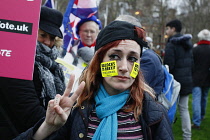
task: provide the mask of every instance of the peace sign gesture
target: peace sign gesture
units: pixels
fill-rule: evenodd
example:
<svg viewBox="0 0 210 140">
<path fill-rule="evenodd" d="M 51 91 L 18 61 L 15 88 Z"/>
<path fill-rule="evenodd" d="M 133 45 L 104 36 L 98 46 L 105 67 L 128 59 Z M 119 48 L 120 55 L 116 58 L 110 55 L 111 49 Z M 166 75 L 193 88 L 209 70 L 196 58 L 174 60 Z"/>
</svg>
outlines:
<svg viewBox="0 0 210 140">
<path fill-rule="evenodd" d="M 72 75 L 71 76 L 66 89 L 63 95 L 62 96 L 59 94 L 56 95 L 55 99 L 49 101 L 45 120 L 42 125 L 41 125 L 37 131 L 34 136 L 34 139 L 41 139 L 46 137 L 58 129 L 65 124 L 72 108 L 75 102 L 84 89 L 85 83 L 84 81 L 79 85 L 77 90 L 75 91 L 71 97 L 69 97 L 70 93 L 71 92 L 75 77 L 76 76 Z"/>
</svg>

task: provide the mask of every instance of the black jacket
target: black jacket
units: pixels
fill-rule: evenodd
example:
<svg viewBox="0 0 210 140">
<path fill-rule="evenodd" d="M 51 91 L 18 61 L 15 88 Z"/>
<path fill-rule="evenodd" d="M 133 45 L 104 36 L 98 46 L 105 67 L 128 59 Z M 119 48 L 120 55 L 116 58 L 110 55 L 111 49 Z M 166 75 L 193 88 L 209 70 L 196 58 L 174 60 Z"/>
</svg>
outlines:
<svg viewBox="0 0 210 140">
<path fill-rule="evenodd" d="M 203 43 L 193 48 L 194 65 L 193 74 L 193 86 L 206 87 L 210 87 L 210 45 Z"/>
<path fill-rule="evenodd" d="M 174 138 L 173 139 L 172 129 L 168 120 L 166 111 L 164 107 L 159 103 L 154 101 L 148 94 L 145 94 L 143 104 L 143 112 L 141 116 L 140 117 L 140 121 L 139 121 L 142 126 L 144 138 L 144 140 L 173 140 Z M 85 139 L 86 135 L 87 135 L 88 117 L 94 106 L 89 104 L 87 104 L 79 108 L 75 108 L 71 113 L 71 114 L 66 123 L 61 129 L 50 136 L 51 137 L 45 138 L 48 140 L 78 140 Z M 15 140 L 28 140 L 32 139 L 33 134 L 35 133 L 43 121 L 42 119 L 35 127 L 30 129 L 24 133 L 18 136 Z"/>
<path fill-rule="evenodd" d="M 10 140 L 15 137 L 16 133 L 20 133 L 25 131 L 36 124 L 40 119 L 44 117 L 46 112 L 42 106 L 40 104 L 39 99 L 35 91 L 33 81 L 16 79 L 1 77 L 0 78 L 0 108 L 1 106 L 0 115 L 0 139 L 3 140 Z"/>
<path fill-rule="evenodd" d="M 169 38 L 165 49 L 164 64 L 169 66 L 169 72 L 174 76 L 175 80 L 177 80 L 181 85 L 180 95 L 186 95 L 191 93 L 192 91 L 192 74 L 193 62 L 192 45 L 191 40 L 191 36 L 187 35 L 176 34 L 170 38 Z"/>
</svg>

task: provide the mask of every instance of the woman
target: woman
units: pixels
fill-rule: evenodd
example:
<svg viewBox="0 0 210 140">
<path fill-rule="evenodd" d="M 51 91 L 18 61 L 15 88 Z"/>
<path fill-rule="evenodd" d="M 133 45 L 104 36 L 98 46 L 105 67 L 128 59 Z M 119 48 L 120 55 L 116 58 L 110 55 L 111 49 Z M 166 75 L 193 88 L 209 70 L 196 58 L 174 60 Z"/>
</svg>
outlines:
<svg viewBox="0 0 210 140">
<path fill-rule="evenodd" d="M 62 44 L 61 44 L 63 36 L 60 30 L 60 26 L 62 25 L 62 20 L 63 18 L 62 13 L 56 10 L 46 7 L 42 6 L 41 9 L 40 17 L 38 34 L 36 52 L 34 69 L 33 80 L 35 87 L 37 93 L 40 99 L 41 104 L 46 108 L 47 108 L 47 104 L 49 100 L 54 98 L 56 94 L 61 94 L 65 91 L 64 76 L 62 70 L 58 63 L 55 62 L 59 54 L 59 49 Z"/>
<path fill-rule="evenodd" d="M 75 92 L 70 98 L 69 96 L 74 77 L 72 75 L 65 93 L 62 95 L 56 95 L 55 99 L 50 101 L 44 122 L 40 121 L 37 125 L 20 136 L 16 139 L 27 137 L 27 139 L 65 139 L 69 140 L 90 139 L 97 140 L 104 139 L 108 140 L 125 139 L 133 140 L 140 139 L 162 139 L 172 140 L 173 136 L 166 112 L 164 107 L 155 101 L 153 91 L 143 80 L 141 73 L 138 69 L 142 50 L 144 43 L 145 34 L 144 30 L 129 23 L 122 21 L 114 21 L 104 28 L 99 34 L 96 41 L 95 54 L 88 67 L 83 73 L 80 78 L 81 83 Z M 77 99 L 77 101 L 74 107 L 72 107 Z"/>
</svg>

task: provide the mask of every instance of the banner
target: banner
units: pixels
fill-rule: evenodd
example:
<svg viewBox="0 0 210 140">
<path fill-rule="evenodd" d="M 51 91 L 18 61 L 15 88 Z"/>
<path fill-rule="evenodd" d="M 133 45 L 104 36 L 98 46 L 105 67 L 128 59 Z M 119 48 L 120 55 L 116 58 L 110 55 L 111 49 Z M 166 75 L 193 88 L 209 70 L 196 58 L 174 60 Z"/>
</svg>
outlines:
<svg viewBox="0 0 210 140">
<path fill-rule="evenodd" d="M 0 43 L 1 41 L 0 49 L 0 76 L 5 77 L 16 78 L 21 79 L 32 80 L 35 53 L 36 47 L 36 43 L 38 30 L 39 18 L 40 12 L 41 0 L 1 0 L 0 9 Z"/>
</svg>

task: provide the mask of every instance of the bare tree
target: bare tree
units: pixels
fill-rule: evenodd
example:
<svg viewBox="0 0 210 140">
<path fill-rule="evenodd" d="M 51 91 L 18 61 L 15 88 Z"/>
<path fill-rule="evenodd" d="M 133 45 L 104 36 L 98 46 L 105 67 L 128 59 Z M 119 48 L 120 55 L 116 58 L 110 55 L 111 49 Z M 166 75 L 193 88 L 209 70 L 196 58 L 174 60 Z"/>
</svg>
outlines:
<svg viewBox="0 0 210 140">
<path fill-rule="evenodd" d="M 169 21 L 173 19 L 180 19 L 183 23 L 183 33 L 189 33 L 193 35 L 193 41 L 196 42 L 197 40 L 197 33 L 201 30 L 205 28 L 209 29 L 210 21 L 209 17 L 210 13 L 210 5 L 209 0 L 184 0 L 186 1 L 180 0 L 179 2 L 180 4 L 178 8 L 180 9 L 178 14 L 176 9 L 168 8 L 170 7 L 169 2 L 172 0 L 100 0 L 98 8 L 98 14 L 99 18 L 102 22 L 103 26 L 105 26 L 112 21 L 121 14 L 126 14 L 131 15 L 139 19 L 147 32 L 153 39 L 154 46 L 159 45 L 164 49 L 166 39 L 165 38 L 165 24 Z M 53 0 L 57 2 L 57 9 L 63 13 L 64 13 L 70 0 Z M 42 4 L 46 1 L 42 0 Z"/>
<path fill-rule="evenodd" d="M 210 5 L 209 0 L 186 0 L 182 7 L 183 11 L 181 14 L 180 16 L 179 14 L 180 19 L 182 19 L 185 28 L 184 33 L 191 33 L 193 36 L 193 42 L 197 42 L 198 40 L 197 35 L 199 31 L 206 28 L 207 29 L 209 29 L 210 21 L 209 17 L 210 13 Z"/>
</svg>

